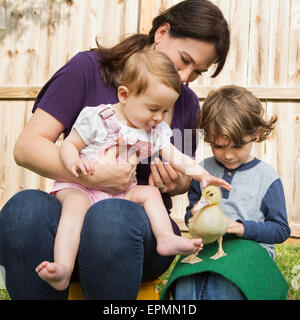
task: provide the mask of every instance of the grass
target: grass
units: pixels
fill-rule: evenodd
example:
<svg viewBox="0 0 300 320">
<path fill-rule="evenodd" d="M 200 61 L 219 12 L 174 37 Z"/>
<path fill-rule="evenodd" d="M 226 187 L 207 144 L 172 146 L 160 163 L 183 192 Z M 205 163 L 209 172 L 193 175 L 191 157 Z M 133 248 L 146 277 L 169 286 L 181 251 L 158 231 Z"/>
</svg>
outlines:
<svg viewBox="0 0 300 320">
<path fill-rule="evenodd" d="M 0 289 L 0 300 L 10 300 L 10 299 L 9 295 L 7 291 L 3 289 Z"/>
<path fill-rule="evenodd" d="M 281 271 L 289 286 L 289 290 L 288 293 L 287 300 L 300 300 L 300 245 L 282 244 L 275 246 L 276 253 L 276 257 L 275 261 L 278 267 Z"/>
<path fill-rule="evenodd" d="M 289 287 L 288 295 L 286 300 L 300 300 L 300 245 L 286 244 L 278 244 L 280 245 L 275 245 L 276 257 L 275 261 L 280 270 L 288 283 Z M 170 276 L 173 269 L 179 256 L 173 261 L 173 262 L 169 269 L 159 278 L 163 281 L 157 286 L 158 291 L 162 291 L 166 282 Z M 0 300 L 11 300 L 6 290 L 0 288 Z"/>
</svg>

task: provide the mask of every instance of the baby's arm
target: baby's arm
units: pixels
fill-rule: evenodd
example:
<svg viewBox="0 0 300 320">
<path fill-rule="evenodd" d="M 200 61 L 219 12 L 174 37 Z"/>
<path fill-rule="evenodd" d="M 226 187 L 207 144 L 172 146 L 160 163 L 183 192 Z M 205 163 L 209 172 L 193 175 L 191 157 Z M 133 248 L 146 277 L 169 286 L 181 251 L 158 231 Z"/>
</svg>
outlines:
<svg viewBox="0 0 300 320">
<path fill-rule="evenodd" d="M 230 185 L 225 180 L 217 178 L 211 175 L 203 168 L 196 163 L 193 159 L 179 151 L 179 150 L 170 143 L 165 148 L 160 151 L 162 158 L 170 163 L 175 169 L 184 174 L 196 180 L 201 182 L 203 188 L 210 184 L 217 185 L 222 187 L 228 190 L 232 189 Z"/>
<path fill-rule="evenodd" d="M 60 155 L 63 162 L 67 169 L 76 177 L 78 177 L 78 171 L 81 171 L 84 175 L 91 174 L 95 171 L 93 162 L 88 159 L 79 157 L 79 153 L 81 149 L 83 149 L 86 145 L 77 132 L 76 129 L 72 129 L 72 130 L 68 136 L 63 142 L 60 149 Z"/>
</svg>

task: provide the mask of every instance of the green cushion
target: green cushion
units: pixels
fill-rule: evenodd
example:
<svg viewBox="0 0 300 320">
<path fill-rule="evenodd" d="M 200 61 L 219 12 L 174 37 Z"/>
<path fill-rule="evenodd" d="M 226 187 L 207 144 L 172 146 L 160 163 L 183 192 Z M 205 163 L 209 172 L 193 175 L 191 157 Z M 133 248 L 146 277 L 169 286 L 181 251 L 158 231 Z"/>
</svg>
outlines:
<svg viewBox="0 0 300 320">
<path fill-rule="evenodd" d="M 174 268 L 172 273 L 164 289 L 161 294 L 161 299 L 169 299 L 169 288 L 178 278 L 199 273 L 208 271 L 217 273 L 225 277 L 239 287 L 247 299 L 252 300 L 280 300 L 286 298 L 288 290 L 288 285 L 274 261 L 263 247 L 257 243 L 253 241 L 241 239 L 231 235 L 226 235 L 223 240 L 223 249 L 227 255 L 216 260 L 210 259 L 217 251 L 218 246 L 217 242 L 205 245 L 203 249 L 198 255 L 203 261 L 192 265 L 180 262 L 186 256 L 181 256 Z"/>
</svg>

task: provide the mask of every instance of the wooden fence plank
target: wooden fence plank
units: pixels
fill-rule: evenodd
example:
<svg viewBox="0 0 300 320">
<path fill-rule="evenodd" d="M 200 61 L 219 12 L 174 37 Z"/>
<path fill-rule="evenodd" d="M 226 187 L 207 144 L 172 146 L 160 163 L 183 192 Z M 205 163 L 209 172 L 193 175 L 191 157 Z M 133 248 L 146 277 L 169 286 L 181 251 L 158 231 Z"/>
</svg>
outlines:
<svg viewBox="0 0 300 320">
<path fill-rule="evenodd" d="M 248 89 L 260 99 L 263 100 L 276 100 L 283 101 L 281 100 L 294 101 L 300 101 L 300 88 L 290 87 L 277 88 L 257 87 L 249 87 Z M 0 87 L 0 100 L 15 99 L 35 99 L 41 87 Z M 196 93 L 199 99 L 205 99 L 210 90 L 215 89 L 212 87 L 203 87 L 198 85 L 190 84 L 191 89 Z"/>
<path fill-rule="evenodd" d="M 270 6 L 271 2 L 268 0 L 252 0 L 251 3 L 250 31 L 249 34 L 249 46 L 248 69 L 248 77 L 247 82 L 248 86 L 255 87 L 267 87 L 268 75 L 268 63 L 269 45 L 268 41 L 269 37 L 269 32 L 270 10 Z"/>
<path fill-rule="evenodd" d="M 41 88 L 42 87 L 0 87 L 0 99 L 2 100 L 15 99 L 21 100 L 19 99 L 31 99 L 31 100 L 35 99 L 37 95 Z"/>
<path fill-rule="evenodd" d="M 268 86 L 277 87 L 282 87 L 286 86 L 288 77 L 289 44 L 289 40 L 290 12 L 290 1 L 274 0 L 271 3 L 270 26 L 269 49 L 269 56 L 268 60 L 269 64 L 268 69 Z"/>
<path fill-rule="evenodd" d="M 292 86 L 300 88 L 300 0 L 292 0 L 291 5 L 291 21 L 290 25 L 289 58 L 288 81 L 289 85 L 294 85 Z"/>
</svg>

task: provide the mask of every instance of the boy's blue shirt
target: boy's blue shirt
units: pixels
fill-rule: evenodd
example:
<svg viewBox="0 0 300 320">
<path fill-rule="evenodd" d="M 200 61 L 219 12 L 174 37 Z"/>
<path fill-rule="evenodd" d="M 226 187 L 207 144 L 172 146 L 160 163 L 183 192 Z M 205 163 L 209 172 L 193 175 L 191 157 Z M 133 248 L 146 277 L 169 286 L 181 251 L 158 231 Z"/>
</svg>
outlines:
<svg viewBox="0 0 300 320">
<path fill-rule="evenodd" d="M 260 243 L 269 253 L 274 258 L 274 244 L 283 242 L 290 236 L 290 229 L 288 224 L 284 192 L 281 180 L 276 171 L 268 164 L 256 158 L 249 162 L 240 166 L 236 169 L 230 170 L 225 167 L 213 157 L 211 157 L 203 160 L 200 164 L 203 167 L 211 174 L 219 178 L 222 178 L 231 184 L 233 190 L 229 191 L 222 189 L 222 198 L 221 207 L 226 216 L 232 219 L 243 223 L 245 231 L 242 238 L 256 241 Z M 188 194 L 190 202 L 185 217 L 186 225 L 191 215 L 190 210 L 196 202 L 200 199 L 202 192 L 201 184 L 193 179 Z"/>
</svg>

